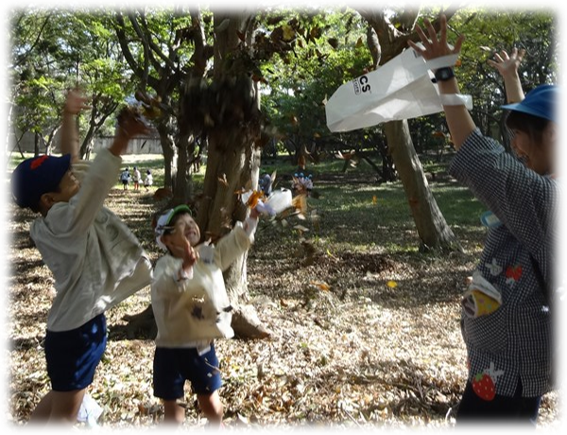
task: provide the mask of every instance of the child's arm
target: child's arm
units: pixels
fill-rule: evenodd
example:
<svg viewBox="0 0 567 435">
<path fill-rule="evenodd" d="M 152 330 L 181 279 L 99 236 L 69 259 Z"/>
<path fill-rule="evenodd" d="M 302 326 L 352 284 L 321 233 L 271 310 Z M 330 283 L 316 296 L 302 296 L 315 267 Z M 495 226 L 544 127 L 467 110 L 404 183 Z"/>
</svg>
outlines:
<svg viewBox="0 0 567 435">
<path fill-rule="evenodd" d="M 239 256 L 246 252 L 250 247 L 254 240 L 254 236 L 257 226 L 259 213 L 256 209 L 252 209 L 249 216 L 244 222 L 238 222 L 232 231 L 227 235 L 220 239 L 219 243 L 215 246 L 215 261 L 224 272 L 236 259 Z"/>
<path fill-rule="evenodd" d="M 63 117 L 61 131 L 61 140 L 60 147 L 62 155 L 71 154 L 71 163 L 76 163 L 79 159 L 79 140 L 78 129 L 76 121 L 76 116 L 81 110 L 89 108 L 86 104 L 87 98 L 82 95 L 78 89 L 73 89 L 68 92 L 63 112 Z"/>
<path fill-rule="evenodd" d="M 118 116 L 118 125 L 115 137 L 113 142 L 109 148 L 109 151 L 116 156 L 122 155 L 126 150 L 129 142 L 134 136 L 148 133 L 149 129 L 140 118 L 140 117 L 132 112 L 129 108 L 124 108 Z"/>
<path fill-rule="evenodd" d="M 447 22 L 445 14 L 440 16 L 440 36 L 437 37 L 435 29 L 428 19 L 424 19 L 425 29 L 429 35 L 426 35 L 423 28 L 416 24 L 416 30 L 424 47 L 420 47 L 412 41 L 408 41 L 409 45 L 426 60 L 429 60 L 444 56 L 450 55 L 459 54 L 464 40 L 464 36 L 460 35 L 455 43 L 454 48 L 447 43 Z M 470 135 L 477 128 L 465 105 L 443 105 L 446 121 L 449 128 L 455 149 L 459 150 L 461 146 Z M 438 88 L 441 94 L 460 94 L 457 78 L 453 77 L 452 79 L 445 81 L 438 81 Z"/>
<path fill-rule="evenodd" d="M 69 209 L 73 214 L 71 231 L 81 233 L 87 230 L 102 207 L 108 193 L 115 184 L 116 177 L 119 173 L 121 161 L 120 154 L 125 151 L 130 139 L 136 135 L 148 131 L 146 125 L 132 114 L 120 114 L 118 120 L 119 126 L 113 143 L 109 148 L 98 153 L 96 158 L 89 167 L 88 171 L 82 181 L 79 192 L 69 202 Z M 67 218 L 61 222 L 68 222 Z"/>
<path fill-rule="evenodd" d="M 516 103 L 522 101 L 525 97 L 518 72 L 519 66 L 523 58 L 525 53 L 524 49 L 519 50 L 515 47 L 510 55 L 504 50 L 500 54 L 496 53 L 495 56 L 496 61 L 488 60 L 489 65 L 495 67 L 503 78 L 504 80 L 507 99 L 507 103 Z"/>
</svg>

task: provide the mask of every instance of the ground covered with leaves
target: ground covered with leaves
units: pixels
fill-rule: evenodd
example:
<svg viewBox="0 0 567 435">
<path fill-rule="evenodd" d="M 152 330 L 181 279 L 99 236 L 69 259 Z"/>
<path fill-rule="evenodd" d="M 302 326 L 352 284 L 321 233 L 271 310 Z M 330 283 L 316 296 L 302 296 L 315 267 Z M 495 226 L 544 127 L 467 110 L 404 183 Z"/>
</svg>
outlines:
<svg viewBox="0 0 567 435">
<path fill-rule="evenodd" d="M 310 231 L 302 233 L 289 226 L 261 221 L 248 260 L 249 300 L 272 336 L 261 340 L 220 340 L 216 342 L 224 384 L 220 392 L 225 408 L 226 429 L 293 428 L 400 428 L 451 427 L 466 377 L 465 351 L 459 328 L 459 296 L 480 252 L 484 230 L 459 224 L 451 225 L 464 250 L 446 255 L 419 253 L 415 226 L 406 208 L 389 223 L 388 189 L 402 191 L 401 185 L 379 187 L 350 179 L 329 180 L 318 185 L 321 198 L 308 200 L 312 218 L 299 223 Z M 42 345 L 47 314 L 53 295 L 53 280 L 28 235 L 32 214 L 11 207 L 9 261 L 11 265 L 9 312 L 9 423 L 24 425 L 34 407 L 49 389 Z M 105 411 L 98 424 L 113 428 L 152 427 L 160 423 L 164 412 L 159 400 L 153 397 L 152 378 L 153 339 L 126 333 L 127 317 L 145 310 L 150 302 L 149 290 L 144 290 L 107 312 L 109 339 L 107 351 L 88 392 Z M 117 186 L 112 192 L 107 205 L 129 224 L 155 261 L 159 255 L 149 223 L 156 206 L 151 193 L 123 191 Z M 543 398 L 539 426 L 543 431 L 559 427 L 557 392 Z M 206 424 L 187 385 L 185 399 L 187 428 L 202 429 Z"/>
</svg>

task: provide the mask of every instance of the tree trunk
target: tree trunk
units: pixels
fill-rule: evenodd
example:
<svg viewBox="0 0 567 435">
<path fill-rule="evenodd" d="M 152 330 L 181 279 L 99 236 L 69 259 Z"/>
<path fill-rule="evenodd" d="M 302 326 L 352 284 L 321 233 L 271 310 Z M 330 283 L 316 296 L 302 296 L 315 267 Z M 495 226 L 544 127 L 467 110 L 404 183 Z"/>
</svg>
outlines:
<svg viewBox="0 0 567 435">
<path fill-rule="evenodd" d="M 8 151 L 8 144 L 10 136 L 8 133 L 12 119 L 12 110 L 14 106 L 10 103 L 5 103 L 4 108 L 4 116 L 2 120 L 2 149 L 3 147 L 2 156 L 2 175 L 6 175 L 6 172 L 8 169 L 9 156 Z"/>
<path fill-rule="evenodd" d="M 174 185 L 173 181 L 177 173 L 176 169 L 177 159 L 176 160 L 177 152 L 172 139 L 168 133 L 167 127 L 161 123 L 159 123 L 156 128 L 160 138 L 164 159 L 164 187 L 170 187 L 174 192 Z"/>
<path fill-rule="evenodd" d="M 449 250 L 462 249 L 454 234 L 446 222 L 427 183 L 422 166 L 413 146 L 411 139 L 407 122 L 408 121 L 393 121 L 385 124 L 384 128 L 391 154 L 403 185 L 410 208 L 421 242 L 421 249 L 427 250 L 432 249 Z"/>
<path fill-rule="evenodd" d="M 234 192 L 241 189 L 252 180 L 252 187 L 256 188 L 259 173 L 260 157 L 261 150 L 251 145 L 247 131 L 236 135 L 234 131 L 226 131 L 220 125 L 209 137 L 207 168 L 204 183 L 204 193 L 197 216 L 197 222 L 202 230 L 205 238 L 216 238 L 221 237 L 229 231 L 235 221 L 243 221 L 249 212 Z M 247 255 L 245 254 L 236 260 L 224 274 L 227 291 L 231 304 L 234 308 L 232 326 L 237 337 L 245 339 L 268 337 L 269 333 L 259 319 L 254 307 L 248 304 L 248 291 L 246 270 L 247 266 Z M 226 178 L 228 186 L 218 180 Z M 229 146 L 226 139 L 230 138 Z"/>
<path fill-rule="evenodd" d="M 258 88 L 251 78 L 246 47 L 251 44 L 254 27 L 254 14 L 215 11 L 214 79 L 205 100 L 212 105 L 200 108 L 206 110 L 205 123 L 209 138 L 207 167 L 204 183 L 203 197 L 197 216 L 197 222 L 205 236 L 223 236 L 237 221 L 243 221 L 250 212 L 234 193 L 252 183 L 252 189 L 257 187 L 261 150 L 254 145 L 261 135 L 261 118 L 259 108 L 260 104 Z M 270 335 L 258 318 L 256 311 L 251 305 L 246 305 L 248 293 L 246 278 L 246 254 L 234 262 L 224 275 L 228 294 L 234 308 L 232 325 L 236 335 L 241 338 L 260 338 Z M 218 180 L 227 180 L 226 185 Z M 245 35 L 244 40 L 238 35 Z"/>
<path fill-rule="evenodd" d="M 34 136 L 34 157 L 36 157 L 39 155 L 40 151 L 40 144 L 41 138 L 40 134 L 36 132 Z"/>
<path fill-rule="evenodd" d="M 59 125 L 59 126 L 52 130 L 48 137 L 46 145 L 45 154 L 50 155 L 51 155 L 54 149 L 54 139 L 61 127 L 61 125 Z"/>
</svg>

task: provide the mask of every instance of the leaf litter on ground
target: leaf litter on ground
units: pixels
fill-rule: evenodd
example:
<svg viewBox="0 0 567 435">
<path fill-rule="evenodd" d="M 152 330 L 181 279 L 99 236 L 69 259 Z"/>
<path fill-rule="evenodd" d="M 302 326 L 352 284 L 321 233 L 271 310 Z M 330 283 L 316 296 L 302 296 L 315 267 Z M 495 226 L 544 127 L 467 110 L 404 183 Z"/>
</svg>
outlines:
<svg viewBox="0 0 567 435">
<path fill-rule="evenodd" d="M 483 239 L 467 237 L 461 240 L 465 252 L 442 256 L 387 251 L 389 243 L 415 245 L 417 234 L 391 231 L 389 237 L 363 249 L 351 248 L 341 240 L 335 242 L 339 225 L 346 231 L 367 231 L 350 221 L 347 228 L 330 213 L 317 214 L 317 231 L 294 233 L 290 227 L 269 225 L 265 231 L 259 231 L 248 258 L 249 303 L 253 304 L 271 335 L 267 340 L 217 340 L 216 344 L 224 386 L 219 390 L 224 406 L 226 428 L 243 429 L 308 427 L 353 428 L 453 427 L 455 410 L 466 378 L 466 355 L 459 328 L 459 297 L 465 278 L 474 267 Z M 53 280 L 27 235 L 32 214 L 12 207 L 9 225 L 10 241 L 9 262 L 11 266 L 9 314 L 9 422 L 22 426 L 49 386 L 43 351 L 44 324 L 54 294 Z M 110 337 L 107 349 L 88 392 L 104 411 L 98 425 L 115 428 L 153 427 L 163 419 L 163 407 L 152 391 L 153 339 L 142 337 L 129 338 L 111 333 L 127 323 L 125 317 L 146 310 L 151 298 L 147 288 L 107 312 Z M 150 223 L 154 205 L 150 192 L 126 193 L 114 188 L 107 203 L 133 229 L 154 262 L 160 253 L 155 245 Z M 544 396 L 538 425 L 545 430 L 558 427 L 558 398 L 556 392 Z M 186 415 L 185 428 L 204 428 L 206 423 L 187 384 L 183 404 Z"/>
</svg>

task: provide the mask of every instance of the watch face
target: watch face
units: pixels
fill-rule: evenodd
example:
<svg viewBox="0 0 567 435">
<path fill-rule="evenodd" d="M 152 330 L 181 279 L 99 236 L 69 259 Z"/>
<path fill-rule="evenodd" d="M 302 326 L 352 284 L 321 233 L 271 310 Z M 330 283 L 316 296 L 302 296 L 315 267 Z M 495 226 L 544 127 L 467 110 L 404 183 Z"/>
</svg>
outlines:
<svg viewBox="0 0 567 435">
<path fill-rule="evenodd" d="M 437 80 L 445 81 L 455 76 L 452 69 L 450 68 L 440 68 L 440 69 L 436 71 L 435 76 Z"/>
</svg>

